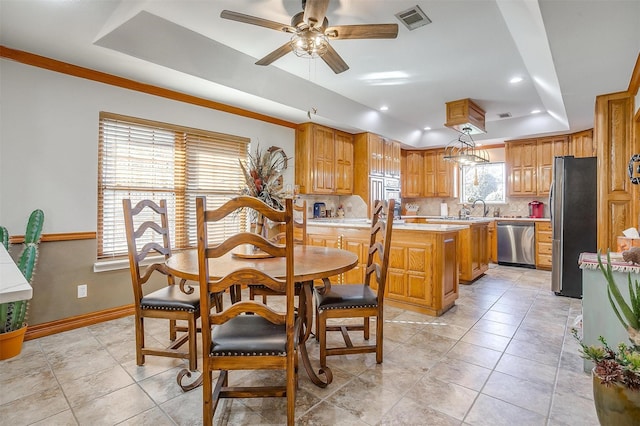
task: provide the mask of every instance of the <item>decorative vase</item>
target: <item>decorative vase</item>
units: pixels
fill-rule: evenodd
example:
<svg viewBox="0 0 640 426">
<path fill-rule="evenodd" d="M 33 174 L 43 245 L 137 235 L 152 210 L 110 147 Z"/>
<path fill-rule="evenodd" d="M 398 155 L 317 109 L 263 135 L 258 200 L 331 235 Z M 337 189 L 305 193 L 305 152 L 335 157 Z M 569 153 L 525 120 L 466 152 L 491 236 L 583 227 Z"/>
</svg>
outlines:
<svg viewBox="0 0 640 426">
<path fill-rule="evenodd" d="M 613 383 L 610 385 L 604 385 L 594 369 L 592 372 L 594 401 L 599 422 L 603 426 L 627 426 L 640 425 L 640 391 L 632 390 L 625 386 L 618 383 Z"/>
<path fill-rule="evenodd" d="M 0 360 L 8 359 L 18 355 L 21 351 L 22 345 L 27 327 L 25 324 L 24 326 L 19 329 L 9 332 L 0 334 Z"/>
</svg>

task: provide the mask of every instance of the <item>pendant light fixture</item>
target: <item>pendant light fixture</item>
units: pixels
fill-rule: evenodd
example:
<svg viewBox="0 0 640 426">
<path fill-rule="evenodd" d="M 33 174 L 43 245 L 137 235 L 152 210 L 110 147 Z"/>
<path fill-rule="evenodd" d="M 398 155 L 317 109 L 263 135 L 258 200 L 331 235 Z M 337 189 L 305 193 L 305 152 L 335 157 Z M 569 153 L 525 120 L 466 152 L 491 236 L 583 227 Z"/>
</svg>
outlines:
<svg viewBox="0 0 640 426">
<path fill-rule="evenodd" d="M 489 156 L 487 151 L 477 147 L 471 136 L 472 128 L 470 127 L 464 127 L 457 138 L 448 143 L 445 148 L 444 159 L 450 161 L 456 162 L 462 165 L 475 165 L 489 162 Z"/>
</svg>

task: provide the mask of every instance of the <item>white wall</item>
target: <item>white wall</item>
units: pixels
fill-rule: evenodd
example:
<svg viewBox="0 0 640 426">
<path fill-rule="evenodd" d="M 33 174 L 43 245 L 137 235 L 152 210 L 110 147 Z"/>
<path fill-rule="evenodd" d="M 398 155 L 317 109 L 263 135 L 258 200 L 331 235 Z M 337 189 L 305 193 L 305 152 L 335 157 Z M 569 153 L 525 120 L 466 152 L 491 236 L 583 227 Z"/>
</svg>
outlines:
<svg viewBox="0 0 640 426">
<path fill-rule="evenodd" d="M 44 233 L 94 232 L 97 228 L 97 156 L 99 111 L 104 111 L 251 138 L 252 144 L 259 142 L 262 148 L 274 145 L 282 147 L 290 158 L 294 156 L 295 133 L 293 129 L 206 108 L 191 105 L 87 80 L 45 70 L 2 59 L 0 63 L 0 118 L 0 224 L 8 228 L 10 235 L 23 235 L 27 217 L 34 208 L 42 208 L 46 214 Z M 285 184 L 293 183 L 294 163 L 292 158 L 285 175 Z"/>
</svg>

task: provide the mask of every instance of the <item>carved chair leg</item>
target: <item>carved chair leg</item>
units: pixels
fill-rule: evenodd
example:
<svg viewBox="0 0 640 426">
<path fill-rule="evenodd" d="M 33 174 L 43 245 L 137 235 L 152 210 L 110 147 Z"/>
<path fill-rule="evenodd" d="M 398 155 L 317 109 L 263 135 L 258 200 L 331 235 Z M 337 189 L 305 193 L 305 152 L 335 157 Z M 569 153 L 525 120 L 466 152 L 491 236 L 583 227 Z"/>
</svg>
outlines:
<svg viewBox="0 0 640 426">
<path fill-rule="evenodd" d="M 136 338 L 136 362 L 138 366 L 144 365 L 145 361 L 145 357 L 142 353 L 142 349 L 144 346 L 144 318 L 136 316 L 136 324 L 135 328 Z"/>
<path fill-rule="evenodd" d="M 368 317 L 364 317 L 364 325 L 363 323 L 364 331 L 364 338 L 365 340 L 369 340 L 370 338 L 370 318 Z"/>
<path fill-rule="evenodd" d="M 192 315 L 188 321 L 188 326 L 189 340 L 188 344 L 189 350 L 189 370 L 193 371 L 197 370 L 197 354 L 198 356 L 197 347 L 197 328 L 195 315 Z"/>
<path fill-rule="evenodd" d="M 326 329 L 326 325 L 327 319 L 325 313 L 327 311 L 321 311 L 318 313 L 317 328 L 317 338 L 319 338 L 320 346 L 320 363 L 321 367 L 327 367 L 326 362 L 326 356 L 327 358 L 326 349 L 327 341 Z"/>
</svg>

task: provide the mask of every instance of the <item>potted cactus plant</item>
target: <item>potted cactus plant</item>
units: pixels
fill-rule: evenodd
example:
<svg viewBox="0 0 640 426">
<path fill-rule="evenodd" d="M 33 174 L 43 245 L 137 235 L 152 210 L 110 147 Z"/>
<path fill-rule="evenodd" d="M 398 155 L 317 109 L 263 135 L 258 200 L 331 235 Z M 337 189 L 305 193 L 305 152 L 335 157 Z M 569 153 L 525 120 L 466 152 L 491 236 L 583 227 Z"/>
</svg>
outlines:
<svg viewBox="0 0 640 426">
<path fill-rule="evenodd" d="M 628 277 L 629 299 L 627 303 L 614 280 L 609 253 L 607 256 L 607 264 L 604 266 L 598 253 L 598 263 L 607 283 L 608 300 L 613 310 L 620 322 L 627 331 L 629 336 L 629 344 L 622 342 L 615 348 L 610 347 L 601 335 L 599 339 L 603 346 L 585 345 L 579 338 L 576 329 L 572 330 L 573 334 L 579 341 L 581 348 L 581 357 L 593 361 L 595 366 L 592 371 L 594 401 L 599 421 L 601 425 L 619 426 L 640 424 L 640 284 L 637 280 L 633 284 L 631 278 L 631 272 Z"/>
<path fill-rule="evenodd" d="M 19 354 L 21 350 L 22 344 L 27 327 L 25 322 L 28 310 L 29 300 L 19 300 L 0 304 L 0 359 L 5 359 L 10 358 Z M 29 218 L 24 238 L 24 247 L 19 257 L 18 264 L 18 268 L 24 276 L 27 282 L 31 283 L 38 256 L 38 245 L 40 240 L 44 219 L 44 214 L 42 210 L 37 209 L 32 212 Z M 8 251 L 9 246 L 8 230 L 4 227 L 0 227 L 0 240 Z"/>
</svg>

